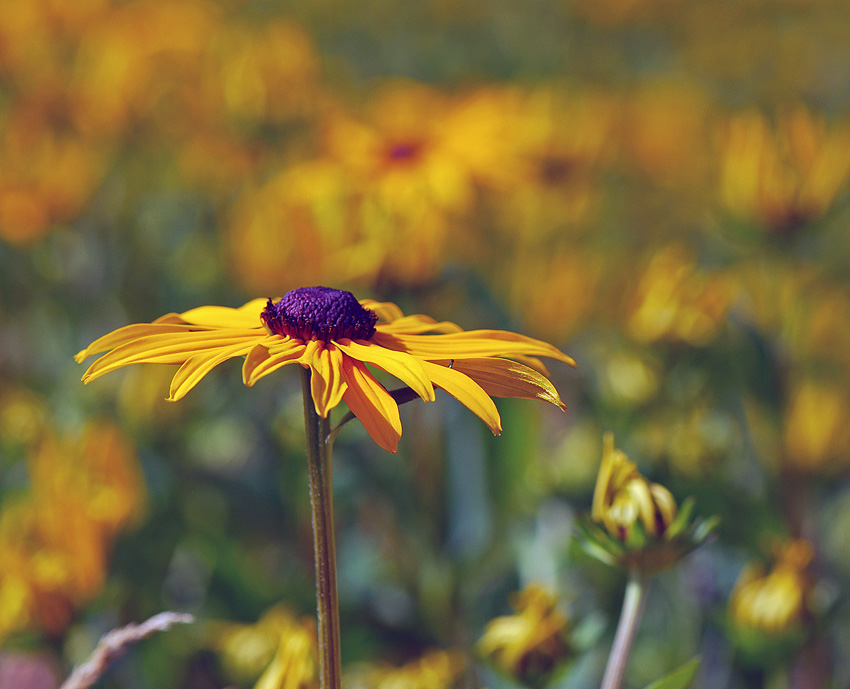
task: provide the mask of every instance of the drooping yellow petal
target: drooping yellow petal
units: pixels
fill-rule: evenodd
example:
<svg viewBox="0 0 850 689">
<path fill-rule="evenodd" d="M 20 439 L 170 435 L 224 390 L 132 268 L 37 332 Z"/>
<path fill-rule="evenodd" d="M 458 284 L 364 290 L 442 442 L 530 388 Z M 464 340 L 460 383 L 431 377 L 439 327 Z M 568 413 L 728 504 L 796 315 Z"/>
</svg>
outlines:
<svg viewBox="0 0 850 689">
<path fill-rule="evenodd" d="M 76 354 L 74 358 L 77 363 L 84 361 L 88 356 L 112 349 L 150 335 L 196 331 L 197 327 L 185 324 L 155 322 L 151 324 L 143 323 L 124 326 L 97 339 L 87 347 Z"/>
<path fill-rule="evenodd" d="M 343 400 L 359 420 L 372 438 L 379 446 L 392 453 L 397 452 L 402 430 L 398 407 L 395 401 L 361 361 L 342 355 L 342 371 L 348 387 L 343 396 Z"/>
<path fill-rule="evenodd" d="M 180 314 L 180 318 L 190 324 L 219 328 L 262 328 L 262 322 L 259 316 L 268 300 L 264 298 L 257 298 L 238 308 L 215 306 L 204 306 L 195 308 Z"/>
<path fill-rule="evenodd" d="M 315 349 L 309 365 L 311 369 L 311 393 L 317 413 L 323 418 L 327 418 L 329 411 L 340 403 L 348 386 L 342 374 L 342 364 L 343 354 L 332 342 L 326 345 Z M 302 355 L 301 360 L 306 356 Z"/>
<path fill-rule="evenodd" d="M 380 323 L 375 327 L 380 331 L 392 334 L 420 334 L 428 332 L 445 333 L 449 333 L 462 332 L 462 328 L 452 322 L 446 321 L 438 322 L 434 319 L 427 316 L 419 315 L 412 315 L 399 318 L 389 323 Z"/>
<path fill-rule="evenodd" d="M 500 435 L 501 429 L 500 417 L 497 408 L 485 390 L 469 377 L 459 371 L 434 363 L 423 361 L 422 366 L 433 382 L 436 385 L 452 396 L 478 416 L 487 424 L 495 435 Z"/>
<path fill-rule="evenodd" d="M 544 356 L 556 359 L 575 367 L 574 360 L 553 346 L 539 340 L 507 331 L 491 330 L 478 330 L 456 333 L 450 333 L 437 336 L 421 335 L 393 334 L 378 331 L 371 341 L 377 345 L 404 352 L 416 357 L 431 360 L 462 359 L 467 358 L 526 356 Z"/>
<path fill-rule="evenodd" d="M 566 408 L 554 386 L 546 377 L 527 366 L 507 359 L 495 358 L 480 358 L 478 359 L 461 359 L 454 362 L 453 369 L 465 374 L 478 383 L 488 395 L 498 397 L 536 399 L 547 401 L 566 411 Z"/>
<path fill-rule="evenodd" d="M 206 353 L 210 350 L 225 349 L 240 344 L 247 345 L 257 343 L 258 331 L 242 330 L 211 331 L 202 330 L 186 332 L 172 332 L 143 336 L 113 349 L 92 364 L 82 378 L 86 383 L 111 371 L 131 364 L 144 363 L 181 364 L 197 354 Z M 173 326 L 163 326 L 169 328 Z"/>
<path fill-rule="evenodd" d="M 396 377 L 407 385 L 426 402 L 435 400 L 435 395 L 431 381 L 418 360 L 406 354 L 374 345 L 369 341 L 358 342 L 346 339 L 342 339 L 336 343 L 344 353 L 353 358 L 376 366 Z"/>
<path fill-rule="evenodd" d="M 261 378 L 289 364 L 298 363 L 305 350 L 305 345 L 299 340 L 288 340 L 289 348 L 281 348 L 272 353 L 263 342 L 258 343 L 248 354 L 243 365 L 243 381 L 246 386 L 251 387 Z"/>
<path fill-rule="evenodd" d="M 247 354 L 254 345 L 252 341 L 247 344 L 238 344 L 231 347 L 196 355 L 186 360 L 171 380 L 169 401 L 177 401 L 183 397 L 210 371 L 219 364 L 231 358 Z"/>
</svg>

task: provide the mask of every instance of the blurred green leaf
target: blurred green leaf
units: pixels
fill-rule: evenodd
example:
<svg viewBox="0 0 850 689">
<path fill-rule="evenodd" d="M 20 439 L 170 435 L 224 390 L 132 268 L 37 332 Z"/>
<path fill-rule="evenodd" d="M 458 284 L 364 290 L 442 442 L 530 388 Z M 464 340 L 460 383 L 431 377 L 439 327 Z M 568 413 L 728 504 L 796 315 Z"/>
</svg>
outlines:
<svg viewBox="0 0 850 689">
<path fill-rule="evenodd" d="M 696 656 L 686 663 L 663 677 L 649 684 L 645 689 L 685 689 L 691 685 L 699 669 L 701 662 L 701 656 Z"/>
</svg>

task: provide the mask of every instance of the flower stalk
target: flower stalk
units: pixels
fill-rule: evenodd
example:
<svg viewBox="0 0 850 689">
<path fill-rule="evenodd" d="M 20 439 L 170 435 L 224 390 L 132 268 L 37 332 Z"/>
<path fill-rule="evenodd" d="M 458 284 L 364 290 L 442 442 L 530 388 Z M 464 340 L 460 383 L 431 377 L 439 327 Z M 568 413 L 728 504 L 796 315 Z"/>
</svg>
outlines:
<svg viewBox="0 0 850 689">
<path fill-rule="evenodd" d="M 332 483 L 332 441 L 329 420 L 320 416 L 316 411 L 311 391 L 311 370 L 303 367 L 301 371 L 311 504 L 316 578 L 320 689 L 341 689 L 341 668 L 339 610 L 336 573 Z"/>
<path fill-rule="evenodd" d="M 621 687 L 628 659 L 637 627 L 644 605 L 650 577 L 636 569 L 631 569 L 625 591 L 623 605 L 614 640 L 603 677 L 600 689 L 617 689 Z"/>
</svg>

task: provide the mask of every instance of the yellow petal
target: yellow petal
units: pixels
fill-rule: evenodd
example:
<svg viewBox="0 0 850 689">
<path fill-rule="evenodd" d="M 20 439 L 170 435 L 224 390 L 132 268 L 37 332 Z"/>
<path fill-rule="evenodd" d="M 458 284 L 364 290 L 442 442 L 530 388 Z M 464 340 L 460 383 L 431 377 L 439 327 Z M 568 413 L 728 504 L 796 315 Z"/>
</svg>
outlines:
<svg viewBox="0 0 850 689">
<path fill-rule="evenodd" d="M 610 488 L 611 478 L 614 468 L 613 462 L 614 456 L 614 438 L 612 433 L 606 432 L 603 437 L 603 454 L 600 467 L 595 486 L 592 503 L 591 516 L 594 521 L 601 522 L 608 507 L 608 503 L 610 499 Z"/>
<path fill-rule="evenodd" d="M 330 410 L 339 404 L 348 386 L 342 374 L 342 362 L 343 354 L 332 342 L 316 349 L 309 364 L 311 369 L 311 393 L 317 413 L 322 417 L 326 418 Z"/>
<path fill-rule="evenodd" d="M 335 342 L 343 352 L 355 359 L 375 365 L 398 378 L 412 389 L 425 401 L 434 401 L 435 395 L 431 381 L 418 360 L 404 353 L 386 349 L 373 344 L 369 341 L 358 342 L 346 339 Z"/>
<path fill-rule="evenodd" d="M 259 334 L 255 331 L 238 330 L 216 331 L 201 330 L 188 332 L 175 332 L 144 336 L 117 347 L 93 363 L 83 377 L 83 382 L 88 382 L 110 371 L 129 365 L 139 363 L 182 364 L 193 356 L 213 350 L 229 348 L 239 344 L 250 345 L 256 342 Z"/>
<path fill-rule="evenodd" d="M 527 366 L 510 360 L 497 358 L 455 360 L 453 369 L 464 373 L 481 386 L 488 395 L 498 397 L 537 399 L 549 402 L 565 410 L 567 410 L 553 384 L 544 376 Z"/>
<path fill-rule="evenodd" d="M 377 332 L 371 341 L 388 348 L 408 353 L 416 357 L 431 360 L 458 359 L 488 357 L 535 356 L 544 356 L 556 359 L 575 367 L 574 360 L 548 343 L 511 332 L 495 330 L 479 330 L 435 335 L 412 335 Z"/>
<path fill-rule="evenodd" d="M 425 361 L 421 364 L 434 384 L 442 389 L 460 402 L 483 420 L 490 428 L 495 435 L 500 435 L 501 431 L 500 417 L 497 409 L 491 398 L 474 380 L 460 372 L 438 364 Z"/>
<path fill-rule="evenodd" d="M 373 376 L 362 362 L 343 355 L 342 362 L 342 369 L 348 388 L 343 395 L 343 400 L 359 420 L 372 438 L 379 446 L 392 453 L 397 452 L 402 430 L 397 403 Z"/>
<path fill-rule="evenodd" d="M 249 343 L 248 345 L 241 344 L 218 351 L 196 355 L 185 361 L 172 379 L 168 401 L 177 401 L 184 396 L 213 368 L 228 359 L 247 354 L 253 344 Z"/>
<path fill-rule="evenodd" d="M 628 495 L 633 503 L 637 506 L 638 512 L 648 535 L 658 536 L 658 531 L 655 516 L 655 506 L 652 498 L 648 481 L 641 476 L 632 480 L 627 484 L 626 489 Z"/>
<path fill-rule="evenodd" d="M 376 326 L 378 330 L 386 333 L 397 334 L 420 334 L 428 332 L 449 333 L 462 332 L 462 328 L 452 322 L 446 321 L 438 322 L 432 318 L 422 315 L 412 315 L 399 318 L 389 323 L 382 323 Z"/>
<path fill-rule="evenodd" d="M 273 354 L 263 343 L 258 344 L 249 352 L 243 365 L 243 381 L 246 386 L 251 387 L 261 378 L 284 366 L 298 362 L 304 352 L 305 346 L 300 341 L 289 340 L 290 349 L 277 349 Z"/>
<path fill-rule="evenodd" d="M 190 324 L 219 328 L 262 328 L 263 326 L 260 315 L 268 299 L 259 298 L 251 301 L 237 309 L 218 306 L 204 306 L 195 308 L 180 314 L 180 318 Z"/>
<path fill-rule="evenodd" d="M 127 325 L 109 333 L 97 339 L 86 348 L 77 353 L 74 357 L 78 364 L 91 355 L 112 349 L 149 335 L 197 331 L 197 327 L 185 324 L 163 323 L 159 322 L 150 324 L 146 323 Z"/>
<path fill-rule="evenodd" d="M 395 320 L 403 317 L 403 313 L 399 307 L 393 303 L 389 302 L 379 302 L 369 299 L 360 300 L 361 305 L 377 314 L 379 318 L 383 321 L 391 322 Z"/>
</svg>

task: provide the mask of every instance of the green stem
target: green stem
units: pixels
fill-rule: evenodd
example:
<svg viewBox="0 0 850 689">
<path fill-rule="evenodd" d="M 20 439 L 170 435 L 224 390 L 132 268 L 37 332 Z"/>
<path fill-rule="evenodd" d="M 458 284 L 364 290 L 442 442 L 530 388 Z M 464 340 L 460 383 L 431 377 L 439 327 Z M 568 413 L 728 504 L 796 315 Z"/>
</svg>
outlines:
<svg viewBox="0 0 850 689">
<path fill-rule="evenodd" d="M 310 369 L 301 368 L 302 383 L 312 516 L 316 578 L 320 679 L 320 689 L 341 689 L 341 671 L 339 611 L 336 574 L 332 482 L 332 442 L 329 419 L 318 416 L 311 394 Z"/>
<path fill-rule="evenodd" d="M 625 592 L 621 614 L 600 689 L 620 689 L 632 644 L 645 601 L 649 580 L 647 576 L 631 570 Z"/>
</svg>

